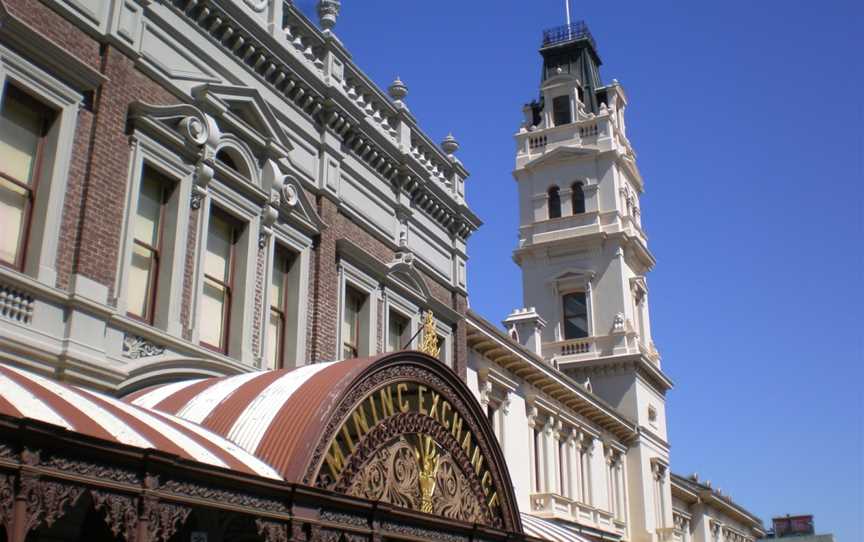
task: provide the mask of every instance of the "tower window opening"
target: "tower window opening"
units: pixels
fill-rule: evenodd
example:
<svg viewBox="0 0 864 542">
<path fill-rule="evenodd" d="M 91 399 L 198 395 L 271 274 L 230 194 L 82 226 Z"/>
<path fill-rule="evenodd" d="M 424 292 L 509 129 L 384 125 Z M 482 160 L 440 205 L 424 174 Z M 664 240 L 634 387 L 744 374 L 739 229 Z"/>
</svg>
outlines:
<svg viewBox="0 0 864 542">
<path fill-rule="evenodd" d="M 588 337 L 588 327 L 587 300 L 585 292 L 574 292 L 563 295 L 564 339 L 568 340 Z"/>
<path fill-rule="evenodd" d="M 572 185 L 572 205 L 573 215 L 578 214 L 585 213 L 585 198 L 583 189 L 583 185 L 581 182 L 577 182 Z"/>
<path fill-rule="evenodd" d="M 549 219 L 560 218 L 561 216 L 561 202 L 559 190 L 558 186 L 553 186 L 548 191 L 548 215 Z"/>
<path fill-rule="evenodd" d="M 572 122 L 572 118 L 570 102 L 570 97 L 566 95 L 553 98 L 553 122 L 555 126 L 558 126 L 568 124 Z"/>
</svg>

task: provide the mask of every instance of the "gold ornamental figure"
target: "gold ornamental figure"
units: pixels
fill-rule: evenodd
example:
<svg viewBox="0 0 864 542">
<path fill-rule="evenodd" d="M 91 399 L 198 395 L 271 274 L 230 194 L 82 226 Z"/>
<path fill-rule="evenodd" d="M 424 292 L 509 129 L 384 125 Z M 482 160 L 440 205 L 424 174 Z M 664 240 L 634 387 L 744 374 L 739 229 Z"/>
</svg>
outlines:
<svg viewBox="0 0 864 542">
<path fill-rule="evenodd" d="M 419 350 L 424 353 L 434 358 L 438 358 L 440 352 L 440 348 L 438 342 L 437 329 L 432 311 L 427 311 L 424 321 L 423 328 L 423 336 Z"/>
<path fill-rule="evenodd" d="M 419 482 L 421 498 L 421 512 L 428 513 L 433 513 L 433 498 L 437 484 L 437 475 L 439 467 L 439 456 L 437 446 L 434 440 L 430 436 L 422 435 L 419 444 L 415 449 L 415 456 L 420 469 L 419 478 Z"/>
</svg>

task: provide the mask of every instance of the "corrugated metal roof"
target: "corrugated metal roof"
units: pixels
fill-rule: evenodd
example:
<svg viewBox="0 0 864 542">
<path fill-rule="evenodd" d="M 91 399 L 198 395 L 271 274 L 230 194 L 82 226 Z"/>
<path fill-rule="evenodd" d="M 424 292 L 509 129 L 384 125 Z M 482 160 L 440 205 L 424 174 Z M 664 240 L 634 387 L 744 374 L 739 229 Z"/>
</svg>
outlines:
<svg viewBox="0 0 864 542">
<path fill-rule="evenodd" d="M 525 534 L 552 542 L 595 542 L 594 539 L 587 537 L 568 527 L 563 523 L 548 519 L 541 518 L 525 513 L 521 513 L 522 524 Z"/>
<path fill-rule="evenodd" d="M 181 418 L 129 403 L 85 389 L 68 385 L 10 366 L 0 365 L 0 414 L 17 418 L 38 420 L 101 439 L 144 449 L 154 449 L 173 454 L 185 459 L 275 479 L 282 479 L 277 471 L 256 457 L 222 437 Z M 182 387 L 175 386 L 175 392 Z"/>
<path fill-rule="evenodd" d="M 196 424 L 227 439 L 235 445 L 272 466 L 288 481 L 299 481 L 305 472 L 308 459 L 341 394 L 360 373 L 382 356 L 370 358 L 307 365 L 292 369 L 266 371 L 201 380 L 185 385 L 174 383 L 150 388 L 127 397 L 126 401 L 138 406 L 152 408 Z"/>
</svg>

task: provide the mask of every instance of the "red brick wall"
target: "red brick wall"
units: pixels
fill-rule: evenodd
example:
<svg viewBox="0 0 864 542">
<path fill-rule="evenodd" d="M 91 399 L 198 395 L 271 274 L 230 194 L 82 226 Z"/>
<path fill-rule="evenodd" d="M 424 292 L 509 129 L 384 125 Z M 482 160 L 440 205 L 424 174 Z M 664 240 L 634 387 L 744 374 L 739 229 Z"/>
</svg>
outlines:
<svg viewBox="0 0 864 542">
<path fill-rule="evenodd" d="M 177 102 L 166 90 L 136 70 L 131 60 L 118 50 L 106 45 L 103 50 L 102 72 L 109 78 L 97 92 L 94 109 L 94 135 L 91 141 L 90 160 L 84 191 L 76 255 L 72 271 L 102 284 L 112 290 L 116 272 L 130 157 L 130 143 L 125 131 L 127 115 L 131 102 L 142 101 L 153 104 L 166 104 Z"/>
</svg>

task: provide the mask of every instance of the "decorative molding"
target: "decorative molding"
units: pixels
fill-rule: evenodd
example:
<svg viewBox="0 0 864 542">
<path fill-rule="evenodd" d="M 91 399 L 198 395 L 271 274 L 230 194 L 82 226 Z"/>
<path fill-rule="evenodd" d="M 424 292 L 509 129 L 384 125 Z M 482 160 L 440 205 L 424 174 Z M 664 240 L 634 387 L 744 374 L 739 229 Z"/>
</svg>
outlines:
<svg viewBox="0 0 864 542">
<path fill-rule="evenodd" d="M 121 536 L 128 542 L 135 542 L 137 537 L 139 498 L 131 496 L 105 492 L 91 489 L 90 494 L 93 500 L 95 510 L 99 511 L 104 509 L 106 523 L 115 537 Z"/>
<path fill-rule="evenodd" d="M 12 532 L 11 527 L 12 523 L 15 497 L 15 475 L 0 474 L 0 524 L 5 528 L 7 535 Z"/>
<path fill-rule="evenodd" d="M 68 507 L 74 506 L 78 499 L 84 492 L 84 487 L 53 481 L 45 481 L 33 476 L 23 476 L 21 483 L 21 494 L 26 504 L 26 515 L 24 532 L 28 533 L 43 524 L 50 527 L 66 513 Z"/>
<path fill-rule="evenodd" d="M 288 513 L 288 508 L 279 500 L 265 498 L 243 493 L 201 485 L 189 482 L 184 482 L 173 480 L 169 480 L 158 489 L 175 494 L 221 502 L 245 507 L 273 512 Z"/>
<path fill-rule="evenodd" d="M 267 520 L 260 518 L 256 518 L 255 522 L 258 534 L 264 538 L 265 542 L 288 542 L 288 529 L 286 524 L 281 522 L 271 520 Z"/>
<path fill-rule="evenodd" d="M 142 479 L 133 471 L 111 466 L 70 459 L 62 456 L 49 456 L 49 458 L 40 465 L 42 466 L 54 469 L 67 473 L 73 473 L 96 478 L 102 480 L 108 480 L 135 485 L 139 485 Z"/>
<path fill-rule="evenodd" d="M 155 344 L 140 336 L 129 334 L 124 335 L 122 347 L 122 356 L 134 360 L 150 357 L 159 356 L 165 354 L 165 347 L 160 345 Z"/>
<path fill-rule="evenodd" d="M 151 498 L 144 499 L 143 516 L 147 520 L 148 540 L 153 541 L 159 540 L 166 542 L 175 534 L 177 530 L 186 520 L 191 512 L 192 508 L 171 503 L 161 502 Z"/>
</svg>

